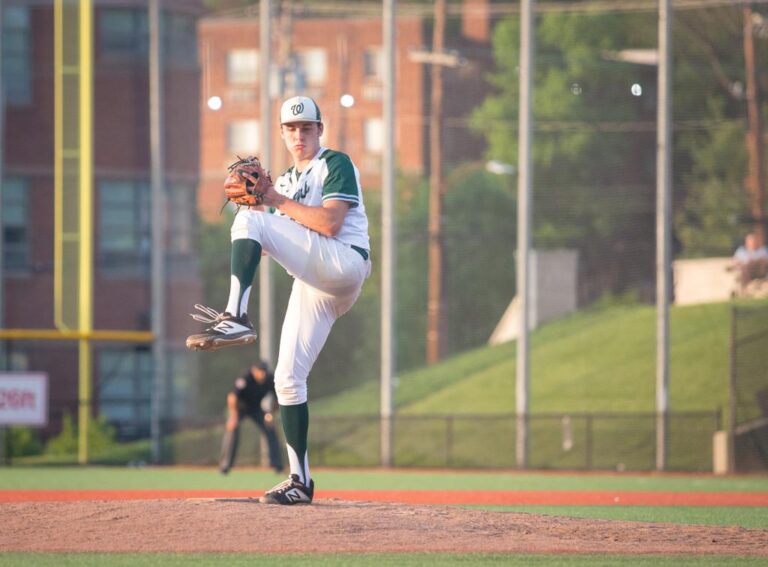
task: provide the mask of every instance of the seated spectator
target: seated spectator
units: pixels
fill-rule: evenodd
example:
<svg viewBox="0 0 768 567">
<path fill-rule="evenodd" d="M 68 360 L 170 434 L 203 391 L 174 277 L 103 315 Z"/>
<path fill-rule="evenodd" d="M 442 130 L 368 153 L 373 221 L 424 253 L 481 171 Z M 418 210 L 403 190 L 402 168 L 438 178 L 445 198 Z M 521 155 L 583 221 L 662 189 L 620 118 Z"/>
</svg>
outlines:
<svg viewBox="0 0 768 567">
<path fill-rule="evenodd" d="M 743 295 L 749 283 L 756 279 L 763 279 L 768 277 L 768 249 L 764 246 L 759 245 L 757 237 L 754 233 L 750 233 L 745 238 L 744 244 L 739 247 L 734 254 L 735 267 L 738 271 L 739 285 L 741 294 Z"/>
</svg>

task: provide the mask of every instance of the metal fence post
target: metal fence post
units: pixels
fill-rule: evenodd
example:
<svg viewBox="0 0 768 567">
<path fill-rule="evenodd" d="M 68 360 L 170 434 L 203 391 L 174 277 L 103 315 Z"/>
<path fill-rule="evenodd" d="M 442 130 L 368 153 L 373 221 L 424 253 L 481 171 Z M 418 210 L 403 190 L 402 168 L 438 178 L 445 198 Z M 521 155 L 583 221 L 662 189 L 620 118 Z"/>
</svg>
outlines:
<svg viewBox="0 0 768 567">
<path fill-rule="evenodd" d="M 588 470 L 592 470 L 593 466 L 593 459 L 592 455 L 593 447 L 593 418 L 591 414 L 586 415 L 586 433 L 585 446 L 586 468 Z"/>
<path fill-rule="evenodd" d="M 728 400 L 728 420 L 727 425 L 728 447 L 728 470 L 735 473 L 735 447 L 736 407 L 736 380 L 737 350 L 736 346 L 737 338 L 737 308 L 731 305 L 731 328 L 729 350 Z"/>
</svg>

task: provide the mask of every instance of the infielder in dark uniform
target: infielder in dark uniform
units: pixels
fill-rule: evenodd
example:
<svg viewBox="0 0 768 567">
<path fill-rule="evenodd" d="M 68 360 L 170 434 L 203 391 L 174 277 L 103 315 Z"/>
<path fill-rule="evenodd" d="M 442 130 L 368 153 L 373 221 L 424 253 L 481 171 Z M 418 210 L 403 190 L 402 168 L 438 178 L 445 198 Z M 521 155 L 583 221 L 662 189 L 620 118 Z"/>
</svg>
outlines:
<svg viewBox="0 0 768 567">
<path fill-rule="evenodd" d="M 227 396 L 228 417 L 223 438 L 219 468 L 221 473 L 227 474 L 234 465 L 238 446 L 240 425 L 244 419 L 250 417 L 263 432 L 268 442 L 270 466 L 280 474 L 283 470 L 282 458 L 273 421 L 273 412 L 276 401 L 274 378 L 266 363 L 260 362 L 251 366 L 249 370 L 235 380 L 234 386 Z"/>
</svg>

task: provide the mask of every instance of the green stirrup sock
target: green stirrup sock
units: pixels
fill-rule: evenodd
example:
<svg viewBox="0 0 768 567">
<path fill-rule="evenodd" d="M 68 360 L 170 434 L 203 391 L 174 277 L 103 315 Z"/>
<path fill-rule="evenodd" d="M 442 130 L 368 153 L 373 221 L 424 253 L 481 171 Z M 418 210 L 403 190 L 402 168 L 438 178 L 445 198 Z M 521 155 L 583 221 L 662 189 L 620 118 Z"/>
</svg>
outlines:
<svg viewBox="0 0 768 567">
<path fill-rule="evenodd" d="M 289 449 L 289 459 L 291 466 L 291 474 L 299 474 L 301 481 L 305 484 L 309 482 L 307 465 L 306 460 L 309 420 L 308 404 L 305 402 L 301 404 L 288 406 L 280 405 L 280 412 L 285 439 Z M 295 456 L 298 461 L 298 464 L 291 458 L 290 449 L 294 452 Z M 294 470 L 297 464 L 301 470 Z"/>
<path fill-rule="evenodd" d="M 231 274 L 236 277 L 239 283 L 239 288 L 236 293 L 231 293 L 226 311 L 238 316 L 247 311 L 247 303 L 254 277 L 261 258 L 262 247 L 259 242 L 251 239 L 237 239 L 232 242 L 231 251 Z"/>
</svg>

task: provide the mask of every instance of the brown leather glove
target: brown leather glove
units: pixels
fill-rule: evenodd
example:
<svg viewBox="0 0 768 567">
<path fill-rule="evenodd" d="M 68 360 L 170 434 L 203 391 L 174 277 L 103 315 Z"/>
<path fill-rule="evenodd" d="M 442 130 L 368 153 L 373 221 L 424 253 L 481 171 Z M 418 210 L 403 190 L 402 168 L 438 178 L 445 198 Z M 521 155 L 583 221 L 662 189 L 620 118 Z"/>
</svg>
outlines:
<svg viewBox="0 0 768 567">
<path fill-rule="evenodd" d="M 224 184 L 224 192 L 227 200 L 239 206 L 257 206 L 263 203 L 264 194 L 272 184 L 272 180 L 269 174 L 261 165 L 257 157 L 251 156 L 244 158 L 237 156 L 238 160 L 228 167 L 228 175 Z"/>
</svg>

